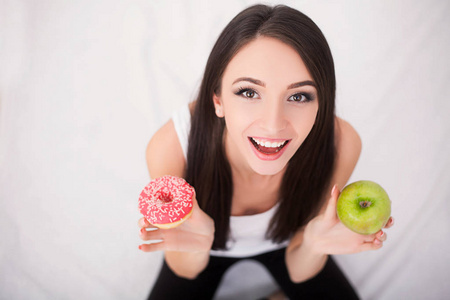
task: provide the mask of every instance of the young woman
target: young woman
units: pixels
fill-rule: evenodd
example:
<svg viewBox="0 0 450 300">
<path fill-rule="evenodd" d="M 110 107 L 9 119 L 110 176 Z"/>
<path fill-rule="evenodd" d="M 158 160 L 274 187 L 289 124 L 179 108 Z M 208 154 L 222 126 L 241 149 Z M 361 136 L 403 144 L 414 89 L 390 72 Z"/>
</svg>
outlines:
<svg viewBox="0 0 450 300">
<path fill-rule="evenodd" d="M 339 189 L 345 185 L 357 162 L 361 147 L 359 136 L 347 122 L 335 116 L 335 77 L 333 59 L 327 43 L 319 28 L 307 16 L 289 7 L 256 5 L 242 11 L 227 26 L 219 37 L 209 57 L 197 100 L 177 114 L 154 135 L 147 148 L 147 159 L 150 176 L 154 178 L 169 174 L 185 178 L 196 190 L 193 216 L 175 229 L 146 231 L 152 227 L 144 218 L 139 220 L 141 238 L 146 241 L 163 240 L 159 243 L 143 244 L 138 248 L 145 252 L 164 250 L 165 261 L 149 299 L 211 299 L 225 271 L 235 262 L 249 258 L 261 262 L 269 271 L 287 296 L 292 299 L 357 299 L 355 291 L 329 255 L 352 253 L 380 248 L 387 236 L 383 231 L 368 236 L 355 234 L 340 223 L 335 212 Z"/>
</svg>

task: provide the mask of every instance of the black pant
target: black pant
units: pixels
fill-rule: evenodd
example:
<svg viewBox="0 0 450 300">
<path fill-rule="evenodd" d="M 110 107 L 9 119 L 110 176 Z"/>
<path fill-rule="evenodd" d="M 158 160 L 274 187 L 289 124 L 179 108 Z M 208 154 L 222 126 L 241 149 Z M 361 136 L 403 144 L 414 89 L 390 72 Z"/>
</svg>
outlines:
<svg viewBox="0 0 450 300">
<path fill-rule="evenodd" d="M 163 265 L 158 278 L 148 299 L 152 300 L 193 299 L 212 299 L 215 293 L 224 273 L 230 266 L 239 261 L 245 259 L 251 259 L 259 262 L 265 266 L 283 291 L 289 299 L 346 299 L 358 299 L 358 296 L 342 272 L 331 257 L 329 257 L 322 271 L 312 279 L 297 284 L 292 282 L 289 277 L 285 262 L 285 249 L 278 250 L 247 258 L 232 258 L 211 256 L 207 267 L 193 280 L 183 279 L 174 274 L 165 262 Z"/>
</svg>

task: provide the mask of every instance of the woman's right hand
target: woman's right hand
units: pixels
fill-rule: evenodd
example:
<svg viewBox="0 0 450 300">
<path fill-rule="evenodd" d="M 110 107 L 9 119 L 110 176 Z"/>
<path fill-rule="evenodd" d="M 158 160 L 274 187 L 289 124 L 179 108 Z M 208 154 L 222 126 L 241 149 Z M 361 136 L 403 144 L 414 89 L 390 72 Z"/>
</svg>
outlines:
<svg viewBox="0 0 450 300">
<path fill-rule="evenodd" d="M 204 212 L 200 209 L 194 194 L 193 199 L 193 211 L 191 216 L 179 226 L 169 229 L 161 229 L 152 225 L 143 217 L 138 222 L 140 229 L 140 238 L 144 241 L 150 241 L 150 244 L 144 243 L 139 246 L 139 249 L 144 252 L 162 251 L 189 252 L 203 252 L 208 251 L 211 249 L 214 238 L 214 221 Z"/>
</svg>

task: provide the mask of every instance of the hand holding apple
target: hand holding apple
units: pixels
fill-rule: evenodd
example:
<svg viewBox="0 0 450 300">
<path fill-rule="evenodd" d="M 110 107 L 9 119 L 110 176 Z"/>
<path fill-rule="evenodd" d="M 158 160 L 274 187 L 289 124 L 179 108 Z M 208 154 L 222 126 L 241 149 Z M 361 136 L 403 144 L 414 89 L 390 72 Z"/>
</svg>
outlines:
<svg viewBox="0 0 450 300">
<path fill-rule="evenodd" d="M 339 219 L 336 212 L 337 202 L 339 195 L 339 189 L 335 185 L 332 190 L 330 199 L 324 212 L 310 221 L 304 229 L 303 244 L 316 253 L 334 255 L 355 253 L 370 250 L 375 250 L 381 248 L 387 237 L 386 233 L 382 230 L 372 234 L 365 235 L 354 232 L 344 225 Z M 393 219 L 391 217 L 383 228 L 390 228 L 393 224 Z"/>
</svg>

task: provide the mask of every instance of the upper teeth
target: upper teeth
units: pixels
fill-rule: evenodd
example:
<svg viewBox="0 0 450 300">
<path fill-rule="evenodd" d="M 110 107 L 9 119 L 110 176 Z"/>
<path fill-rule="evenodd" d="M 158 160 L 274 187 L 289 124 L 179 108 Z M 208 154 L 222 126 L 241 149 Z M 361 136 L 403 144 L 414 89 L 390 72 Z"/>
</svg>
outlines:
<svg viewBox="0 0 450 300">
<path fill-rule="evenodd" d="M 265 141 L 254 138 L 251 139 L 259 145 L 265 147 L 277 148 L 280 147 L 286 143 L 286 141 L 280 142 L 273 142 Z"/>
</svg>

